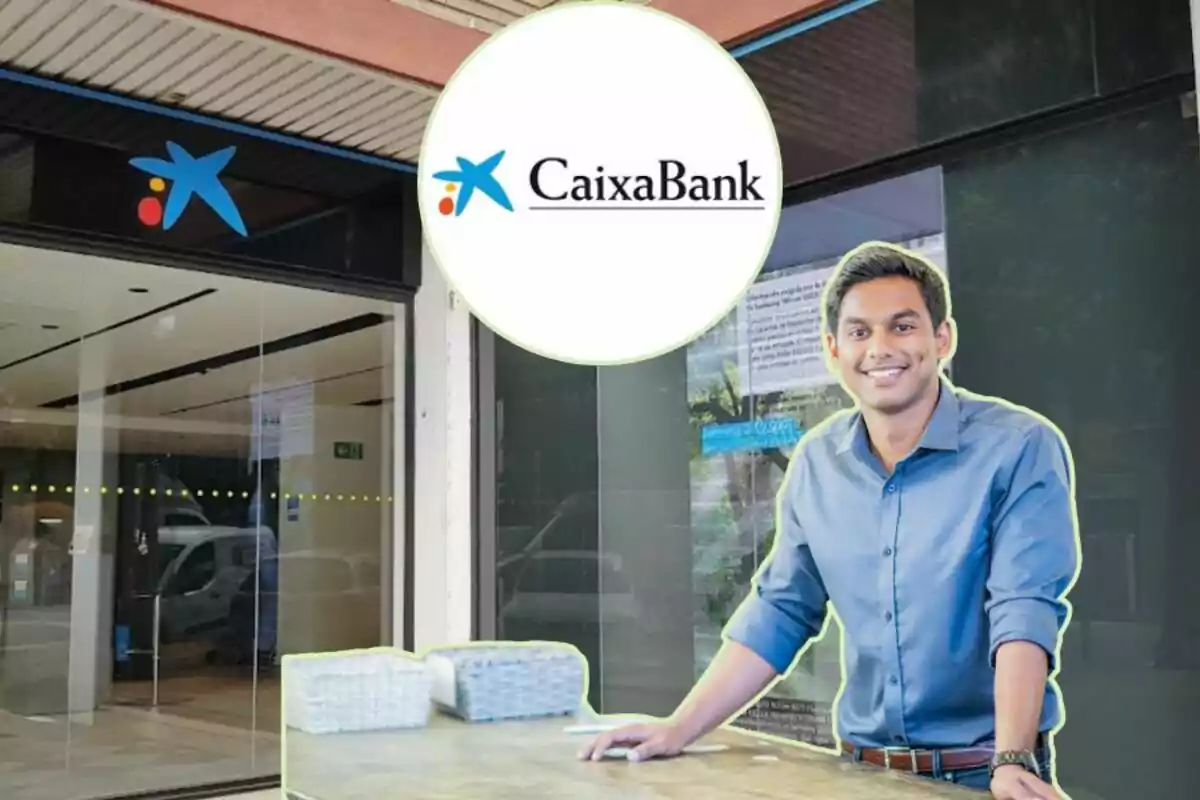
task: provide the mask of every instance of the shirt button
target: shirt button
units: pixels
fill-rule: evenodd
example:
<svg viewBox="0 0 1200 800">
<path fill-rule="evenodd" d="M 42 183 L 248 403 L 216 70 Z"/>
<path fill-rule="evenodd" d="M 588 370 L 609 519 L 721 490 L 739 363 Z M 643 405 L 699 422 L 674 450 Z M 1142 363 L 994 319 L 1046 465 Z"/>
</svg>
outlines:
<svg viewBox="0 0 1200 800">
<path fill-rule="evenodd" d="M 895 484 L 889 484 L 887 487 L 887 491 L 891 493 L 893 493 L 897 490 Z"/>
<path fill-rule="evenodd" d="M 889 677 L 889 683 L 892 685 L 897 685 L 899 681 L 897 677 L 893 675 Z M 898 740 L 902 737 L 897 737 Z"/>
<path fill-rule="evenodd" d="M 893 616 L 892 612 L 889 611 L 885 613 L 885 620 L 890 622 L 892 620 Z"/>
<path fill-rule="evenodd" d="M 883 556 L 886 557 L 890 557 L 892 554 L 892 550 L 890 547 L 886 547 L 883 551 Z"/>
</svg>

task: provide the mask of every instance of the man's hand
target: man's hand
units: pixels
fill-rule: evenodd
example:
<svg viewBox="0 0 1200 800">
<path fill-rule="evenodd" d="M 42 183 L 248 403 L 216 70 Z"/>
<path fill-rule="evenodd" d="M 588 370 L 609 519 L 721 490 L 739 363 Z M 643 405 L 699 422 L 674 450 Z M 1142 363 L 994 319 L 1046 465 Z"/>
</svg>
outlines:
<svg viewBox="0 0 1200 800">
<path fill-rule="evenodd" d="M 995 800 L 1061 800 L 1061 796 L 1052 785 L 1042 780 L 1019 765 L 1005 765 L 997 769 L 993 775 L 990 786 L 991 793 Z"/>
<path fill-rule="evenodd" d="M 603 758 L 605 752 L 611 747 L 628 747 L 632 748 L 629 758 L 635 761 L 643 761 L 653 758 L 665 758 L 677 756 L 687 744 L 681 732 L 676 726 L 665 723 L 653 723 L 631 725 L 600 734 L 579 752 L 579 759 L 597 761 Z"/>
<path fill-rule="evenodd" d="M 709 665 L 701 679 L 668 720 L 654 723 L 629 725 L 600 735 L 578 753 L 581 759 L 601 760 L 610 747 L 631 747 L 630 760 L 677 756 L 686 747 L 714 730 L 765 690 L 777 676 L 772 666 L 754 651 L 733 640 L 728 640 Z"/>
</svg>

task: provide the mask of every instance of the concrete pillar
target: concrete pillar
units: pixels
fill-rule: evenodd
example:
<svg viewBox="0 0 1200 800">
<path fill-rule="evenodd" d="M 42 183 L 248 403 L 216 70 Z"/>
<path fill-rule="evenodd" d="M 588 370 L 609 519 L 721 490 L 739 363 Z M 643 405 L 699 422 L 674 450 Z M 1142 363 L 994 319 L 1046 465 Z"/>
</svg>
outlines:
<svg viewBox="0 0 1200 800">
<path fill-rule="evenodd" d="M 471 317 L 466 307 L 446 283 L 427 248 L 422 249 L 422 286 L 414 301 L 415 383 L 413 573 L 414 582 L 413 641 L 417 652 L 434 645 L 467 642 L 472 638 L 473 596 L 473 552 L 472 417 L 473 413 Z"/>
<path fill-rule="evenodd" d="M 115 570 L 116 503 L 110 494 L 101 493 L 100 488 L 115 482 L 119 430 L 106 423 L 106 411 L 112 415 L 113 399 L 105 397 L 110 353 L 105 336 L 82 341 L 80 346 L 78 427 L 77 432 L 73 530 L 68 681 L 68 711 L 86 717 L 108 698 L 112 682 L 113 607 Z"/>
</svg>

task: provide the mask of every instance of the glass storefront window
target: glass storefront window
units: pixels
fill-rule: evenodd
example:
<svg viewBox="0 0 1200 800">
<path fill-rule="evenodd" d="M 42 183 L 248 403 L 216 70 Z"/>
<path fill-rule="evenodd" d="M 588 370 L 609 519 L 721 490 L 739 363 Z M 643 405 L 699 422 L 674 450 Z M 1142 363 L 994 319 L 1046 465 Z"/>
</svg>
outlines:
<svg viewBox="0 0 1200 800">
<path fill-rule="evenodd" d="M 16 800 L 106 797 L 257 778 L 280 773 L 278 659 L 286 654 L 391 644 L 395 488 L 402 459 L 391 447 L 397 423 L 396 385 L 403 386 L 406 305 L 77 254 L 0 243 L 0 527 L 0 729 L 5 761 L 21 767 L 0 775 L 0 795 Z"/>
<path fill-rule="evenodd" d="M 782 216 L 779 235 L 761 275 L 733 314 L 687 349 L 687 387 L 691 448 L 689 463 L 689 522 L 692 532 L 692 591 L 696 599 L 694 637 L 695 678 L 700 676 L 721 644 L 721 633 L 772 546 L 775 532 L 775 502 L 793 449 L 805 432 L 853 402 L 826 367 L 821 345 L 820 302 L 822 287 L 843 254 L 864 241 L 888 240 L 922 254 L 947 272 L 941 171 L 936 168 L 788 208 Z M 797 668 L 742 719 L 747 726 L 829 747 L 834 745 L 830 709 L 841 679 L 838 625 L 832 623 L 826 637 L 806 654 Z M 605 372 L 601 370 L 602 419 L 609 428 L 618 425 L 616 413 L 606 414 L 603 399 Z M 637 436 L 637 430 L 615 428 L 617 437 Z M 611 447 L 628 447 L 631 440 L 612 442 Z"/>
<path fill-rule="evenodd" d="M 495 353 L 495 463 L 496 575 L 495 635 L 502 639 L 550 639 L 571 642 L 587 656 L 593 672 L 591 703 L 607 712 L 670 713 L 714 655 L 724 626 L 771 545 L 775 495 L 798 435 L 850 401 L 826 375 L 819 350 L 803 352 L 815 335 L 815 290 L 842 253 L 864 240 L 881 239 L 907 244 L 946 266 L 941 171 L 932 169 L 784 210 L 774 247 L 748 301 L 690 347 L 641 364 L 596 370 L 546 361 L 483 331 Z M 747 717 L 746 722 L 809 741 L 830 741 L 828 708 L 839 685 L 837 631 L 807 656 L 796 676 Z M 771 320 L 748 310 L 772 293 L 791 298 Z M 763 426 L 777 428 L 774 445 L 765 449 L 754 442 Z"/>
</svg>

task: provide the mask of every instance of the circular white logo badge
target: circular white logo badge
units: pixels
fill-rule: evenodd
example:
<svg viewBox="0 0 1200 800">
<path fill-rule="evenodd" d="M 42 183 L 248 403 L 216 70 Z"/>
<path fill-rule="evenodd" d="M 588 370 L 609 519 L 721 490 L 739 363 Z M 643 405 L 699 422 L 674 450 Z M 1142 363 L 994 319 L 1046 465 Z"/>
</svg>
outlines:
<svg viewBox="0 0 1200 800">
<path fill-rule="evenodd" d="M 481 321 L 499 335 L 532 352 L 565 362 L 593 365 L 627 364 L 658 356 L 690 343 L 727 314 L 758 274 L 772 243 L 780 214 L 782 179 L 779 145 L 770 115 L 754 85 L 732 56 L 706 34 L 671 15 L 639 6 L 601 0 L 554 6 L 517 21 L 491 37 L 465 61 L 442 92 L 428 123 L 419 162 L 419 196 L 426 243 L 448 282 Z"/>
</svg>

